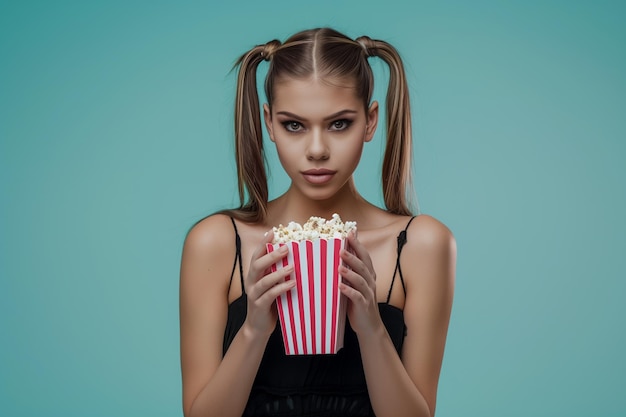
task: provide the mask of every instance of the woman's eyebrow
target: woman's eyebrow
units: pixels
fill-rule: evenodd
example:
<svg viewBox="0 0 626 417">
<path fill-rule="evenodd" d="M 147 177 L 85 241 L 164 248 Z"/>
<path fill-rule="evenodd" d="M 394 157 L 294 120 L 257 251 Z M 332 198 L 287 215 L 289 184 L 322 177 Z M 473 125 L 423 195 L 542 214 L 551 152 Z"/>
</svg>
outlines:
<svg viewBox="0 0 626 417">
<path fill-rule="evenodd" d="M 359 113 L 357 111 L 349 109 L 345 109 L 338 112 L 332 114 L 324 118 L 324 120 L 329 120 L 337 118 L 342 116 L 355 114 Z M 306 119 L 295 114 L 287 111 L 280 111 L 275 114 L 285 116 L 295 119 L 300 120 L 306 120 Z"/>
</svg>

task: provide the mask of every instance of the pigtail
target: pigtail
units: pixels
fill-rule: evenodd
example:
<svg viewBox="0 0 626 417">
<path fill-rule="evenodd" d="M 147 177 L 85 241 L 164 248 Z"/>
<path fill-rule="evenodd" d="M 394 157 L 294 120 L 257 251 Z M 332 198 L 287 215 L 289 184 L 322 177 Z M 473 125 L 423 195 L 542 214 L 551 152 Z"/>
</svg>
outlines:
<svg viewBox="0 0 626 417">
<path fill-rule="evenodd" d="M 238 181 L 238 190 L 241 207 L 235 213 L 243 220 L 254 222 L 260 221 L 266 218 L 268 198 L 268 188 L 264 154 L 259 101 L 257 87 L 256 72 L 260 62 L 269 58 L 279 41 L 272 41 L 265 45 L 258 45 L 240 57 L 234 66 L 239 67 L 235 106 L 235 146 Z M 249 200 L 245 201 L 245 194 L 247 190 Z"/>
<path fill-rule="evenodd" d="M 387 210 L 392 213 L 404 215 L 411 215 L 415 200 L 413 187 L 411 166 L 412 162 L 412 135 L 409 93 L 403 64 L 398 52 L 393 46 L 384 41 L 378 40 L 373 40 L 365 36 L 355 39 L 364 49 L 366 56 L 378 56 L 386 62 L 390 69 L 389 78 L 389 84 L 386 99 L 386 147 L 382 170 L 382 183 L 384 200 Z"/>
</svg>

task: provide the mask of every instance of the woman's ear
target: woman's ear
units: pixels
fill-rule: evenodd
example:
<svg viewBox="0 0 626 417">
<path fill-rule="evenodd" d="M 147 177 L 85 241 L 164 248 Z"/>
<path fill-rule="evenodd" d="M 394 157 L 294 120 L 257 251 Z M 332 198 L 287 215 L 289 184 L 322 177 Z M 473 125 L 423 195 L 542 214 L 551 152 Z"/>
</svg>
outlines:
<svg viewBox="0 0 626 417">
<path fill-rule="evenodd" d="M 378 121 L 379 106 L 377 101 L 373 101 L 368 110 L 367 115 L 367 121 L 366 128 L 365 137 L 364 141 L 367 142 L 371 141 L 375 133 Z"/>
<path fill-rule="evenodd" d="M 267 131 L 268 131 L 269 137 L 272 142 L 274 142 L 273 132 L 272 127 L 272 122 L 271 111 L 267 103 L 266 102 L 263 106 L 264 119 Z"/>
</svg>

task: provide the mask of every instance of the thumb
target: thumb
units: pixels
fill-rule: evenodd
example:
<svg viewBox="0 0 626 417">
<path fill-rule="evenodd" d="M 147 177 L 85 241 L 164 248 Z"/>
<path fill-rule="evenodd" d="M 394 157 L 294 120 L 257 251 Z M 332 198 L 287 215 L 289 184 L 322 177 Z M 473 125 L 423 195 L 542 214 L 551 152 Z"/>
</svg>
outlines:
<svg viewBox="0 0 626 417">
<path fill-rule="evenodd" d="M 272 242 L 274 238 L 274 234 L 273 229 L 271 229 L 266 232 L 265 232 L 264 236 L 263 243 L 272 243 Z"/>
</svg>

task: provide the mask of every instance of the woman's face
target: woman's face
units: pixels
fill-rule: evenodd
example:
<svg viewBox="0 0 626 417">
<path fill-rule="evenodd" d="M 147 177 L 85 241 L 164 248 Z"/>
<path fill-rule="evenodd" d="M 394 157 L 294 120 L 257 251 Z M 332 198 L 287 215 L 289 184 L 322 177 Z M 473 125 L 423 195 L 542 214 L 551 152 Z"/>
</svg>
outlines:
<svg viewBox="0 0 626 417">
<path fill-rule="evenodd" d="M 264 116 L 270 139 L 275 143 L 280 161 L 292 181 L 292 185 L 305 195 L 314 200 L 325 200 L 331 198 L 348 184 L 360 159 L 364 143 L 371 140 L 375 132 L 378 116 L 378 105 L 375 101 L 366 113 L 361 99 L 357 97 L 351 83 L 347 83 L 343 80 L 310 78 L 304 79 L 285 78 L 274 84 L 274 101 L 271 108 L 264 104 Z"/>
</svg>

